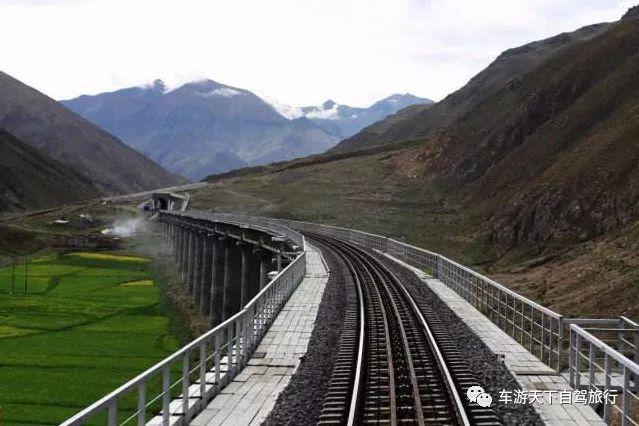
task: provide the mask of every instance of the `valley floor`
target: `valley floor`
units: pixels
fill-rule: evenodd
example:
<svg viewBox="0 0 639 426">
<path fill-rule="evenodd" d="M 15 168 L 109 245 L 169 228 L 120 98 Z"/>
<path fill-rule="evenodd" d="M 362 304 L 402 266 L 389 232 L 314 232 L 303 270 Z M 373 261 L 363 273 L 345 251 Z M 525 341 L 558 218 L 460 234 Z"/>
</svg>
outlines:
<svg viewBox="0 0 639 426">
<path fill-rule="evenodd" d="M 181 322 L 162 295 L 163 275 L 151 259 L 137 254 L 137 246 L 124 251 L 76 252 L 45 254 L 29 260 L 27 291 L 24 295 L 25 264 L 16 265 L 15 274 L 11 265 L 0 268 L 0 418 L 3 424 L 57 424 L 124 383 L 177 349 L 183 340 Z M 134 411 L 135 401 L 121 401 L 120 416 L 128 416 Z M 160 383 L 149 383 L 150 388 Z"/>
</svg>

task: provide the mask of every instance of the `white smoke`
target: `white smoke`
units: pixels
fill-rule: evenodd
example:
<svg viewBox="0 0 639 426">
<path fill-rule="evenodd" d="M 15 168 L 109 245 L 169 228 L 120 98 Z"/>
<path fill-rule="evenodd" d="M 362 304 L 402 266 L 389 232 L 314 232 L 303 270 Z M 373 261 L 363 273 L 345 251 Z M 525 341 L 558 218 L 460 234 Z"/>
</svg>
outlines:
<svg viewBox="0 0 639 426">
<path fill-rule="evenodd" d="M 141 218 L 130 218 L 128 219 L 119 219 L 114 222 L 112 226 L 102 231 L 102 235 L 125 237 L 129 237 L 136 234 L 142 230 L 145 224 L 144 220 Z"/>
</svg>

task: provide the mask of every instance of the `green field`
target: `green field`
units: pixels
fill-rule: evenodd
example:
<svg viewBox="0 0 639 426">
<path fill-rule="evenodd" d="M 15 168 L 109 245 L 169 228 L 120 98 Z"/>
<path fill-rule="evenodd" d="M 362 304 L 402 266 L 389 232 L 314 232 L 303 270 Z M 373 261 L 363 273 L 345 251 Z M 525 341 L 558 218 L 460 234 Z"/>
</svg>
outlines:
<svg viewBox="0 0 639 426">
<path fill-rule="evenodd" d="M 23 295 L 25 266 L 16 267 L 16 294 L 12 295 L 12 267 L 0 268 L 0 424 L 56 424 L 138 374 L 177 348 L 180 342 L 174 331 L 172 319 L 163 305 L 160 294 L 161 281 L 156 277 L 151 261 L 145 258 L 107 253 L 72 253 L 63 255 L 52 255 L 31 260 L 29 267 L 28 294 Z"/>
</svg>

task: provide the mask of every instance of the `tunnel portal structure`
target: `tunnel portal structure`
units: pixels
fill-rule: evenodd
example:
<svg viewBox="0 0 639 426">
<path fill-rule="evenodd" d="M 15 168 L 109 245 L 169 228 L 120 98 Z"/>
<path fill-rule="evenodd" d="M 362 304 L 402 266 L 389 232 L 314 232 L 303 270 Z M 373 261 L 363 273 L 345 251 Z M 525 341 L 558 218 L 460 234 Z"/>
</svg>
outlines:
<svg viewBox="0 0 639 426">
<path fill-rule="evenodd" d="M 189 295 L 200 313 L 210 319 L 210 326 L 214 327 L 235 314 L 263 289 L 269 280 L 296 258 L 302 248 L 300 244 L 268 228 L 250 227 L 243 223 L 233 223 L 232 219 L 225 217 L 224 221 L 216 220 L 214 215 L 161 211 L 158 217 L 164 228 L 184 293 Z"/>
<path fill-rule="evenodd" d="M 140 205 L 140 209 L 145 212 L 154 213 L 167 210 L 170 211 L 185 211 L 188 206 L 190 200 L 190 196 L 188 193 L 184 194 L 167 191 L 157 191 L 151 193 L 149 198 Z"/>
</svg>

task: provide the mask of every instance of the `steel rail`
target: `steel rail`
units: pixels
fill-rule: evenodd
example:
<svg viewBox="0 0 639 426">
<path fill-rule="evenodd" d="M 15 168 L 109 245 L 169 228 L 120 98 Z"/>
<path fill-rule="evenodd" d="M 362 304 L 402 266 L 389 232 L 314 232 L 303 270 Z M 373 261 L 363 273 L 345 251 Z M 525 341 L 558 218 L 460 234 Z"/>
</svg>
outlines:
<svg viewBox="0 0 639 426">
<path fill-rule="evenodd" d="M 435 355 L 440 372 L 445 378 L 445 382 L 448 391 L 454 402 L 454 406 L 458 419 L 463 425 L 470 425 L 470 421 L 456 386 L 454 380 L 434 335 L 429 325 L 414 299 L 408 290 L 394 274 L 383 264 L 379 262 L 379 266 L 390 276 L 394 283 L 402 292 L 407 301 L 408 301 L 419 319 L 425 333 L 426 333 L 431 350 Z"/>
<path fill-rule="evenodd" d="M 358 348 L 357 353 L 355 374 L 351 401 L 348 413 L 347 425 L 351 426 L 355 424 L 356 416 L 356 408 L 359 402 L 362 376 L 362 366 L 364 358 L 365 317 L 365 313 L 363 300 L 363 294 L 361 286 L 357 285 L 356 289 L 358 297 L 359 313 L 359 325 L 358 330 L 359 334 L 358 339 Z"/>
<path fill-rule="evenodd" d="M 406 359 L 413 400 L 413 407 L 415 414 L 415 419 L 418 424 L 424 424 L 424 419 L 417 376 L 416 375 L 406 329 L 403 324 L 399 307 L 392 294 L 387 282 L 381 275 L 375 265 L 360 252 L 358 255 L 362 262 L 366 263 L 370 269 L 376 274 L 387 296 L 394 314 L 398 320 L 398 326 L 400 331 L 400 335 Z"/>
<path fill-rule="evenodd" d="M 358 272 L 360 277 L 369 277 L 370 287 L 367 291 L 376 298 L 382 308 L 380 314 L 385 317 L 387 309 L 394 324 L 396 342 L 400 341 L 400 347 L 387 348 L 389 355 L 401 353 L 404 359 L 400 363 L 408 370 L 404 373 L 402 389 L 411 389 L 401 396 L 405 405 L 409 398 L 413 402 L 411 407 L 413 420 L 416 424 L 425 424 L 424 413 L 421 402 L 422 395 L 419 386 L 406 327 L 417 323 L 423 330 L 417 332 L 427 343 L 437 376 L 444 384 L 441 390 L 445 392 L 446 402 L 451 418 L 459 424 L 471 425 L 450 371 L 446 365 L 445 359 L 439 348 L 435 337 L 416 303 L 408 291 L 392 272 L 371 255 L 349 243 L 334 238 L 308 233 L 309 237 L 320 241 L 337 252 L 349 267 L 355 282 L 363 283 L 354 272 Z M 348 425 L 365 420 L 357 416 L 362 411 L 360 395 L 354 393 L 351 398 Z M 390 337 L 388 333 L 389 321 L 384 318 L 386 333 L 383 338 L 390 344 Z M 394 406 L 391 410 L 391 424 L 397 424 L 396 409 Z M 363 377 L 363 363 L 358 363 L 357 367 Z M 367 341 L 367 337 L 360 334 L 360 343 Z M 408 314 L 413 318 L 410 322 L 405 318 Z M 401 395 L 394 396 L 389 392 L 393 400 Z M 429 362 L 419 358 L 419 362 Z M 436 388 L 428 392 L 438 392 Z M 409 409 L 403 405 L 402 410 Z M 392 368 L 393 359 L 389 364 Z M 367 330 L 368 335 L 373 331 Z"/>
</svg>

